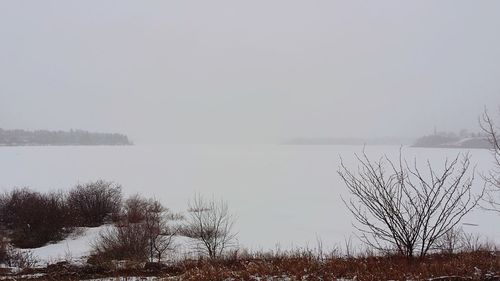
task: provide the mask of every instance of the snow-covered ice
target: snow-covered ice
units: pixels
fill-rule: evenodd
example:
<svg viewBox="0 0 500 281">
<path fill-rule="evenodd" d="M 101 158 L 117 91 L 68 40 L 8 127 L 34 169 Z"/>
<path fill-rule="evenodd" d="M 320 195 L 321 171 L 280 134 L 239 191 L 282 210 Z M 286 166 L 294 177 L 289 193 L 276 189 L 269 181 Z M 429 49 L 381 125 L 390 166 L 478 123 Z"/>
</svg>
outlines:
<svg viewBox="0 0 500 281">
<path fill-rule="evenodd" d="M 354 153 L 362 153 L 363 146 L 252 145 L 138 145 L 118 147 L 101 146 L 77 147 L 0 147 L 0 191 L 7 191 L 14 187 L 29 187 L 43 191 L 72 188 L 75 184 L 100 179 L 110 180 L 122 184 L 125 195 L 139 193 L 148 197 L 155 197 L 175 212 L 185 212 L 188 200 L 197 192 L 209 196 L 220 197 L 228 201 L 230 208 L 237 216 L 236 228 L 240 245 L 251 250 L 269 250 L 316 246 L 317 240 L 321 240 L 325 251 L 332 247 L 340 245 L 354 233 L 351 217 L 341 200 L 341 196 L 348 196 L 345 186 L 337 174 L 341 155 L 348 167 L 356 167 Z M 498 241 L 500 237 L 500 226 L 497 215 L 478 210 L 465 218 L 464 231 L 480 233 Z M 64 258 L 69 249 L 73 258 L 89 250 L 84 247 L 92 238 L 78 238 L 35 250 L 35 254 L 44 259 L 55 259 Z M 442 167 L 445 158 L 469 150 L 405 147 L 403 151 L 405 158 L 417 157 L 423 166 L 428 158 L 435 167 Z M 477 164 L 477 172 L 486 171 L 492 168 L 492 159 L 488 150 L 471 149 L 472 164 Z M 369 157 L 379 157 L 384 154 L 394 159 L 399 153 L 400 146 L 367 146 L 365 150 Z M 474 188 L 479 189 L 482 185 L 481 177 L 476 177 Z M 88 229 L 88 237 L 95 237 L 96 229 Z"/>
</svg>

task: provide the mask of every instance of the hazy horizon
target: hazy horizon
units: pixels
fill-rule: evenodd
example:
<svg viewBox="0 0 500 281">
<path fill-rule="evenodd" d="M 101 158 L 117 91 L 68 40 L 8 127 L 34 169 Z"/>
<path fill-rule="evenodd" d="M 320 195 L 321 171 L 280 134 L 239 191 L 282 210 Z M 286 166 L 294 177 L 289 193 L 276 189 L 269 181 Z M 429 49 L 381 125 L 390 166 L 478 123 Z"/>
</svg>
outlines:
<svg viewBox="0 0 500 281">
<path fill-rule="evenodd" d="M 500 104 L 500 22 L 498 1 L 260 1 L 243 2 L 231 1 L 93 1 L 1 1 L 0 6 L 0 128 L 67 130 L 72 128 L 100 132 L 117 132 L 126 134 L 136 143 L 275 143 L 298 137 L 412 137 L 433 133 L 434 127 L 441 131 L 478 130 L 478 117 L 486 106 L 493 112 Z"/>
</svg>

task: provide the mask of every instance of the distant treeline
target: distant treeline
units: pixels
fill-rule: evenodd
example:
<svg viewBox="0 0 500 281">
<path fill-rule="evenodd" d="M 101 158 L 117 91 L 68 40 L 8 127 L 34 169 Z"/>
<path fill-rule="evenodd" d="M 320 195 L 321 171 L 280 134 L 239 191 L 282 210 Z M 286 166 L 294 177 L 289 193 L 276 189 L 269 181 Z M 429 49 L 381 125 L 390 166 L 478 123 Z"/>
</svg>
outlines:
<svg viewBox="0 0 500 281">
<path fill-rule="evenodd" d="M 289 145 L 400 145 L 411 144 L 413 141 L 413 139 L 406 138 L 390 137 L 386 137 L 382 138 L 297 138 L 289 140 L 282 144 Z"/>
<path fill-rule="evenodd" d="M 449 148 L 491 148 L 491 144 L 490 144 L 486 135 L 481 133 L 469 133 L 463 129 L 461 132 L 457 134 L 452 132 L 435 132 L 434 134 L 421 137 L 417 139 L 413 145 L 415 147 L 426 147 Z"/>
<path fill-rule="evenodd" d="M 30 131 L 17 129 L 15 130 L 8 130 L 0 129 L 0 146 L 19 146 L 42 145 L 130 145 L 132 144 L 126 135 L 113 133 L 95 133 L 82 130 L 58 131 L 40 130 Z"/>
</svg>

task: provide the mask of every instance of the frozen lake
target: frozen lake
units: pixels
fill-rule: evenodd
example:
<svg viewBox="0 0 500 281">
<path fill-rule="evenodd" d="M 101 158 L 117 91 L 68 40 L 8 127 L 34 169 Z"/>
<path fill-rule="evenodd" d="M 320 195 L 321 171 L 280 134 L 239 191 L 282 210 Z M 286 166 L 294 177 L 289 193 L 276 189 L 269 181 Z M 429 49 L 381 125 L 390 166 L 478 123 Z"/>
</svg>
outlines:
<svg viewBox="0 0 500 281">
<path fill-rule="evenodd" d="M 252 250 L 297 247 L 308 245 L 314 248 L 319 237 L 327 247 L 342 243 L 354 233 L 351 217 L 341 200 L 340 195 L 346 195 L 346 188 L 337 173 L 341 155 L 348 166 L 355 167 L 354 153 L 362 153 L 362 146 L 223 145 L 139 145 L 119 147 L 0 147 L 0 189 L 5 192 L 13 187 L 29 187 L 42 191 L 70 188 L 77 183 L 101 179 L 113 181 L 122 184 L 125 195 L 135 193 L 158 198 L 173 211 L 182 212 L 187 208 L 187 201 L 197 192 L 208 197 L 213 195 L 228 201 L 230 208 L 238 217 L 236 228 L 239 233 L 239 244 Z M 477 226 L 463 225 L 465 231 L 481 233 L 500 242 L 500 220 L 498 215 L 477 210 L 463 221 Z M 441 167 L 446 157 L 453 157 L 466 150 L 414 148 L 407 147 L 402 150 L 406 158 L 417 157 L 422 164 L 428 159 L 436 167 Z M 477 171 L 485 171 L 492 167 L 492 159 L 489 151 L 472 149 L 472 164 L 477 164 Z M 399 146 L 366 146 L 368 156 L 375 158 L 385 154 L 395 159 L 399 152 Z M 483 182 L 477 176 L 474 188 L 480 188 Z"/>
</svg>

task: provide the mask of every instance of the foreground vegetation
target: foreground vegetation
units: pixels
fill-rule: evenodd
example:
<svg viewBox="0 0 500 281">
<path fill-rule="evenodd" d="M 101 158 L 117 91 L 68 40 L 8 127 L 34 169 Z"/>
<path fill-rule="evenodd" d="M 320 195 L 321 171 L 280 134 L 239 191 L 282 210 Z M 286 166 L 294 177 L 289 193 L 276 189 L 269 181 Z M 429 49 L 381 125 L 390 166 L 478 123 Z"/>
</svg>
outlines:
<svg viewBox="0 0 500 281">
<path fill-rule="evenodd" d="M 60 191 L 45 193 L 38 192 L 27 188 L 15 189 L 0 196 L 0 237 L 7 237 L 9 242 L 20 248 L 33 248 L 40 247 L 50 242 L 56 242 L 62 240 L 77 227 L 90 227 L 99 226 L 114 219 L 113 217 L 120 212 L 122 201 L 121 187 L 115 183 L 101 181 L 79 184 L 67 192 Z"/>
<path fill-rule="evenodd" d="M 175 249 L 174 237 L 184 237 L 194 253 L 214 259 L 221 257 L 231 248 L 236 246 L 236 233 L 232 230 L 235 220 L 228 207 L 227 203 L 221 200 L 207 199 L 197 194 L 189 204 L 186 216 L 173 213 L 157 200 L 145 198 L 135 194 L 124 200 L 120 186 L 111 182 L 99 181 L 80 184 L 66 192 L 41 193 L 27 188 L 13 190 L 0 196 L 0 265 L 5 264 L 10 267 L 24 268 L 35 266 L 37 262 L 26 249 L 35 248 L 63 240 L 70 234 L 87 227 L 108 226 L 101 231 L 92 246 L 92 253 L 88 261 L 94 264 L 105 264 L 115 260 L 126 260 L 136 262 L 162 262 L 168 259 Z"/>
<path fill-rule="evenodd" d="M 106 265 L 77 265 L 64 262 L 37 269 L 26 269 L 14 275 L 6 275 L 13 280 L 32 279 L 45 280 L 73 280 L 94 279 L 111 280 L 103 278 L 122 277 L 120 278 L 154 276 L 159 280 L 300 280 L 478 280 L 500 280 L 500 258 L 499 253 L 485 250 L 454 254 L 432 254 L 425 258 L 410 262 L 398 255 L 345 257 L 338 256 L 320 257 L 307 251 L 287 253 L 235 254 L 216 259 L 201 259 L 192 260 L 186 259 L 167 264 L 149 263 L 118 262 Z"/>
</svg>

